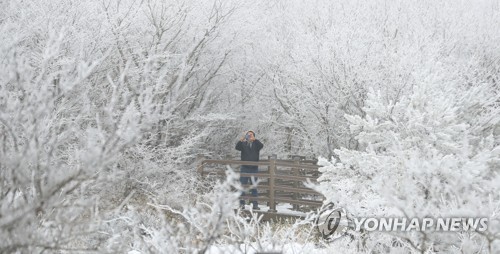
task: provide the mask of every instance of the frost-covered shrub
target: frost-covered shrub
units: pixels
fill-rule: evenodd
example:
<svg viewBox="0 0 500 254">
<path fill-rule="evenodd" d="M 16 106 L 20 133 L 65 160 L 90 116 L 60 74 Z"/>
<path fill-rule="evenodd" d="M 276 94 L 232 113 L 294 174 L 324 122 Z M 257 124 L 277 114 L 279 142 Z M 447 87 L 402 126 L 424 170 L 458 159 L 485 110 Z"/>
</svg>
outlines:
<svg viewBox="0 0 500 254">
<path fill-rule="evenodd" d="M 379 91 L 371 90 L 365 105 L 366 116 L 346 116 L 363 149 L 359 151 L 341 149 L 334 151 L 339 159 L 323 163 L 320 190 L 331 201 L 358 217 L 405 217 L 409 218 L 440 217 L 489 217 L 490 226 L 487 232 L 457 233 L 416 232 L 392 234 L 390 238 L 374 232 L 363 239 L 366 248 L 380 251 L 393 246 L 394 240 L 414 251 L 494 251 L 498 249 L 498 229 L 499 187 L 500 177 L 498 173 L 500 151 L 498 135 L 493 130 L 500 120 L 497 113 L 499 93 L 494 84 L 487 82 L 472 84 L 470 88 L 464 88 L 460 82 L 460 77 L 445 76 L 448 80 L 439 79 L 437 72 L 435 76 L 416 79 L 421 81 L 414 85 L 410 95 L 401 97 L 398 101 L 392 102 L 384 100 Z M 370 241 L 379 243 L 371 246 Z M 441 70 L 436 66 L 435 72 Z M 476 109 L 476 114 L 470 114 Z"/>
</svg>

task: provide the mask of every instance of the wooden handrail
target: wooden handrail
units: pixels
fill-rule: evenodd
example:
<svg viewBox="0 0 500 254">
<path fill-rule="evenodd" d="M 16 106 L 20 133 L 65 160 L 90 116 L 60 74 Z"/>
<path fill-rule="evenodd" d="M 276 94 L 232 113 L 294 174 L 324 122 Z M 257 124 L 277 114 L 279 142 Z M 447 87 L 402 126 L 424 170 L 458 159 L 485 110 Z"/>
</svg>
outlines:
<svg viewBox="0 0 500 254">
<path fill-rule="evenodd" d="M 276 162 L 276 165 L 279 166 L 295 168 L 304 169 L 318 170 L 321 166 L 314 165 L 302 164 L 297 164 L 286 162 Z"/>
<path fill-rule="evenodd" d="M 314 190 L 307 188 L 281 186 L 275 186 L 274 189 L 280 191 L 296 192 L 313 194 L 320 195 L 322 195 Z M 243 185 L 243 186 L 249 188 L 263 189 L 266 190 L 270 189 L 270 186 L 261 184 L 254 186 L 250 184 Z"/>
<path fill-rule="evenodd" d="M 208 159 L 202 161 L 202 164 L 207 164 L 211 163 L 215 164 L 232 165 L 230 164 L 239 165 L 246 165 L 265 166 L 269 166 L 271 162 L 268 160 L 262 160 L 258 162 L 252 161 L 229 160 L 218 160 Z M 291 167 L 297 167 L 301 169 L 309 169 L 316 170 L 322 166 L 303 164 L 298 164 L 298 165 L 293 163 L 281 160 L 282 161 L 276 161 L 274 162 L 276 166 Z"/>
<path fill-rule="evenodd" d="M 218 160 L 208 159 L 202 161 L 202 164 L 206 164 L 210 163 L 228 165 L 234 164 L 237 165 L 252 165 L 263 166 L 267 166 L 269 165 L 269 161 L 258 161 L 260 162 L 253 161 L 249 161 L 231 160 Z"/>
<path fill-rule="evenodd" d="M 298 176 L 290 175 L 278 174 L 274 174 L 275 179 L 299 181 L 315 180 L 319 177 L 317 176 Z M 240 173 L 239 172 L 240 176 L 247 177 L 252 177 L 252 176 L 264 178 L 270 178 L 272 174 L 266 173 Z M 206 171 L 202 172 L 202 175 L 208 174 L 212 174 L 214 173 L 218 175 L 225 175 L 225 171 L 219 170 L 215 170 L 213 171 Z"/>
<path fill-rule="evenodd" d="M 307 188 L 302 188 L 282 186 L 275 186 L 275 188 L 276 190 L 292 192 L 308 193 L 313 194 L 322 195 L 314 190 Z"/>
<path fill-rule="evenodd" d="M 269 166 L 271 162 L 269 161 L 271 160 L 251 161 L 229 160 L 204 160 L 203 159 L 202 164 L 207 164 L 211 163 L 218 164 L 229 165 L 233 164 L 238 165 L 261 166 Z M 321 166 L 310 164 L 296 164 L 292 162 L 281 160 L 275 160 L 275 161 L 276 166 L 289 167 L 297 167 L 303 169 L 314 169 L 316 170 L 321 167 Z"/>
</svg>

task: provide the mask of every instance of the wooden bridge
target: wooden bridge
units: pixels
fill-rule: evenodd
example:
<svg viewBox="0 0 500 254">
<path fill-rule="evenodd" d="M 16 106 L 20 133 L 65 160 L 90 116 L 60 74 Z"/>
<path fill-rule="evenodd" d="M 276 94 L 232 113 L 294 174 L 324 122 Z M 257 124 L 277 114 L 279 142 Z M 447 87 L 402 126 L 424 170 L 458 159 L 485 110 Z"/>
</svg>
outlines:
<svg viewBox="0 0 500 254">
<path fill-rule="evenodd" d="M 259 183 L 256 187 L 259 195 L 256 197 L 250 195 L 240 196 L 241 199 L 253 201 L 256 200 L 261 204 L 267 202 L 268 210 L 263 209 L 255 211 L 264 215 L 264 220 L 287 217 L 303 217 L 299 214 L 309 211 L 315 210 L 322 205 L 323 196 L 315 191 L 305 186 L 304 183 L 308 181 L 315 183 L 320 174 L 315 160 L 307 160 L 302 156 L 292 156 L 292 160 L 278 160 L 276 155 L 268 156 L 268 159 L 257 162 L 234 160 L 227 156 L 225 160 L 217 160 L 207 159 L 203 156 L 199 154 L 198 159 L 199 163 L 198 172 L 203 178 L 212 177 L 225 177 L 226 168 L 216 167 L 212 165 L 228 165 L 232 166 L 251 165 L 259 166 L 258 173 L 240 173 L 240 176 L 247 177 L 258 177 Z M 290 209 L 280 209 L 280 204 L 290 204 Z M 250 189 L 254 188 L 251 184 L 243 185 L 244 189 Z"/>
</svg>

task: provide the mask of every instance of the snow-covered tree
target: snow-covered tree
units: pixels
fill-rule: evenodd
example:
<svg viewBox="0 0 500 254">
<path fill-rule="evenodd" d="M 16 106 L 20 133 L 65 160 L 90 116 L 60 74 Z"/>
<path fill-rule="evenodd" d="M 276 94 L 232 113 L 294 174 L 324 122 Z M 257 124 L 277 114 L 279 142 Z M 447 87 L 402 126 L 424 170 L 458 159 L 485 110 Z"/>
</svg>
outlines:
<svg viewBox="0 0 500 254">
<path fill-rule="evenodd" d="M 127 204 L 131 202 L 146 202 L 152 198 L 176 207 L 196 193 L 197 179 L 194 168 L 190 164 L 198 151 L 204 150 L 202 139 L 210 128 L 202 124 L 214 122 L 214 117 L 206 119 L 199 117 L 209 111 L 214 100 L 209 94 L 216 87 L 209 88 L 227 59 L 228 51 L 215 45 L 232 36 L 220 37 L 220 30 L 232 12 L 231 3 L 207 2 L 202 5 L 187 1 L 165 3 L 161 1 L 90 1 L 79 3 L 60 1 L 27 2 L 12 1 L 2 4 L 1 36 L 0 105 L 1 173 L 0 192 L 0 251 L 5 252 L 36 252 L 64 250 L 101 250 L 116 251 L 117 228 L 112 222 L 120 221 L 129 210 Z"/>
<path fill-rule="evenodd" d="M 410 95 L 401 96 L 398 101 L 387 101 L 379 90 L 371 89 L 366 100 L 365 117 L 346 115 L 353 133 L 357 134 L 357 139 L 364 148 L 360 151 L 341 149 L 335 151 L 339 159 L 324 167 L 320 188 L 330 201 L 346 209 L 356 217 L 404 217 L 408 218 L 473 217 L 488 217 L 490 222 L 488 232 L 461 232 L 457 233 L 415 232 L 386 235 L 379 233 L 369 234 L 365 240 L 365 249 L 382 251 L 387 248 L 394 247 L 394 241 L 400 242 L 399 246 L 418 252 L 436 251 L 459 252 L 480 252 L 493 253 L 499 250 L 499 213 L 500 201 L 499 190 L 500 176 L 499 171 L 500 141 L 497 128 L 500 121 L 498 88 L 496 67 L 484 67 L 482 59 L 472 59 L 460 65 L 447 66 L 438 62 L 424 66 L 413 73 L 414 82 Z"/>
</svg>

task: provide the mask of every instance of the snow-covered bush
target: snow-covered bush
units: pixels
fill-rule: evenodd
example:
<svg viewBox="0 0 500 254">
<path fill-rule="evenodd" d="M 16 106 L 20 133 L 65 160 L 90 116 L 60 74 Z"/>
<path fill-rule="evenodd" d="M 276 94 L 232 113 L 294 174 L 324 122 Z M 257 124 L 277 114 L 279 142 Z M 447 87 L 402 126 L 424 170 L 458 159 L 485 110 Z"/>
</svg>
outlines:
<svg viewBox="0 0 500 254">
<path fill-rule="evenodd" d="M 346 115 L 352 131 L 364 149 L 357 151 L 345 149 L 334 150 L 339 158 L 321 169 L 322 173 L 320 190 L 333 202 L 358 217 L 405 217 L 409 218 L 470 217 L 489 217 L 490 226 L 487 232 L 440 233 L 436 232 L 412 232 L 404 234 L 392 233 L 391 237 L 381 236 L 377 233 L 370 234 L 363 240 L 367 249 L 381 251 L 394 245 L 394 240 L 413 251 L 497 252 L 499 248 L 500 176 L 498 171 L 500 154 L 498 127 L 500 121 L 498 84 L 489 80 L 490 75 L 499 75 L 491 70 L 481 68 L 481 62 L 477 60 L 463 67 L 465 72 L 456 71 L 454 76 L 439 63 L 426 69 L 414 72 L 415 83 L 409 95 L 404 95 L 396 101 L 386 101 L 379 90 L 371 89 L 364 109 L 367 114 L 363 117 Z M 469 82 L 470 78 L 464 67 L 479 70 Z"/>
<path fill-rule="evenodd" d="M 204 97 L 229 53 L 213 44 L 221 44 L 220 28 L 231 13 L 231 7 L 216 1 L 201 5 L 186 1 L 171 2 L 155 1 L 88 1 L 75 3 L 64 1 L 2 1 L 0 28 L 0 175 L 0 252 L 36 252 L 64 250 L 113 250 L 124 243 L 115 245 L 113 238 L 122 227 L 116 222 L 128 217 L 121 212 L 127 203 L 148 201 L 152 197 L 164 198 L 171 206 L 177 206 L 194 195 L 197 182 L 192 165 L 197 152 L 204 152 L 203 139 L 208 135 L 207 120 L 197 118 L 214 100 L 210 97 Z"/>
</svg>

